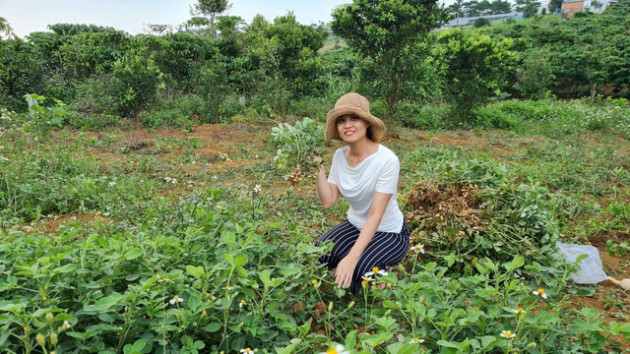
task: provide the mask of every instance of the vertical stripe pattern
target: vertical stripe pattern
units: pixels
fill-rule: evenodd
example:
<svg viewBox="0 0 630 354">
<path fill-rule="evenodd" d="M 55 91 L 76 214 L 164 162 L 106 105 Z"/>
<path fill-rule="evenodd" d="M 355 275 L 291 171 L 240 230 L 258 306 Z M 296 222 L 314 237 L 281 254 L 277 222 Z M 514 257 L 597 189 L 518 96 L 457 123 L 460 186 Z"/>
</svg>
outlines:
<svg viewBox="0 0 630 354">
<path fill-rule="evenodd" d="M 354 294 L 358 293 L 361 288 L 362 276 L 374 267 L 385 269 L 389 266 L 395 265 L 403 260 L 409 248 L 409 240 L 410 232 L 404 220 L 400 233 L 382 232 L 376 232 L 361 256 L 354 271 L 351 289 Z M 328 254 L 324 255 L 319 258 L 320 262 L 327 265 L 329 269 L 334 269 L 343 258 L 348 254 L 360 235 L 360 230 L 354 226 L 347 220 L 345 220 L 332 228 L 322 236 L 320 240 L 316 243 L 318 246 L 322 243 L 327 242 L 334 242 L 333 248 Z"/>
</svg>

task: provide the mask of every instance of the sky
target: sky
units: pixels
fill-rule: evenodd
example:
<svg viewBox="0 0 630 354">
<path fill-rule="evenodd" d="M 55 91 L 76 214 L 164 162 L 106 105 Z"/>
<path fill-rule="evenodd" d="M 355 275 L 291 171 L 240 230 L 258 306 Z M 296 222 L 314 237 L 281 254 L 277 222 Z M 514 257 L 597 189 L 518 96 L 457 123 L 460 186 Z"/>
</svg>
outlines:
<svg viewBox="0 0 630 354">
<path fill-rule="evenodd" d="M 31 32 L 47 31 L 47 25 L 59 23 L 88 24 L 113 27 L 133 35 L 140 33 L 147 33 L 146 24 L 170 24 L 175 28 L 192 17 L 190 13 L 190 6 L 198 2 L 195 0 L 0 0 L 0 17 L 4 17 L 16 35 L 23 38 Z M 335 7 L 352 1 L 350 0 L 230 0 L 232 8 L 223 14 L 241 16 L 248 24 L 258 12 L 262 14 L 268 21 L 272 21 L 275 17 L 285 15 L 289 10 L 293 11 L 298 22 L 305 24 L 310 24 L 322 22 L 326 23 L 332 20 L 330 14 Z"/>
</svg>

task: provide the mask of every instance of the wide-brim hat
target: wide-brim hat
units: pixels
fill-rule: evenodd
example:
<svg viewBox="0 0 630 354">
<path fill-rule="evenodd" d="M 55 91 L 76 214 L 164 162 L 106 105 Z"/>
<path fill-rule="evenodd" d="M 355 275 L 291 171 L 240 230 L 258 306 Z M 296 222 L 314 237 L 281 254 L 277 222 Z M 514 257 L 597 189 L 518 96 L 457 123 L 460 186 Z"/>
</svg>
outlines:
<svg viewBox="0 0 630 354">
<path fill-rule="evenodd" d="M 342 140 L 337 129 L 337 118 L 344 115 L 355 115 L 369 123 L 368 132 L 368 138 L 379 143 L 386 128 L 382 120 L 370 113 L 369 102 L 366 98 L 359 94 L 351 92 L 338 99 L 333 109 L 328 112 L 326 126 L 326 142 L 329 142 L 331 139 Z"/>
</svg>

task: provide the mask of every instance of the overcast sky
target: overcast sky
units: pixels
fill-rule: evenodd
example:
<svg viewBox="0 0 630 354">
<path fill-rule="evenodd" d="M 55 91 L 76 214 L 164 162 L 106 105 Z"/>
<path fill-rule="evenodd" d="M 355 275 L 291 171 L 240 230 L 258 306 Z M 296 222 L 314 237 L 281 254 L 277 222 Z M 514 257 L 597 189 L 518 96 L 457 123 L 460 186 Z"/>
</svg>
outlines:
<svg viewBox="0 0 630 354">
<path fill-rule="evenodd" d="M 143 33 L 146 24 L 169 24 L 175 27 L 190 18 L 190 5 L 195 4 L 197 0 L 0 0 L 0 17 L 4 17 L 17 35 L 23 37 L 32 32 L 41 31 L 47 31 L 47 25 L 58 23 L 89 24 L 112 27 L 133 34 Z M 241 16 L 248 24 L 258 12 L 270 21 L 278 16 L 285 15 L 290 9 L 294 12 L 299 23 L 307 24 L 331 21 L 330 13 L 334 8 L 352 0 L 229 0 L 233 7 L 225 14 Z"/>
</svg>

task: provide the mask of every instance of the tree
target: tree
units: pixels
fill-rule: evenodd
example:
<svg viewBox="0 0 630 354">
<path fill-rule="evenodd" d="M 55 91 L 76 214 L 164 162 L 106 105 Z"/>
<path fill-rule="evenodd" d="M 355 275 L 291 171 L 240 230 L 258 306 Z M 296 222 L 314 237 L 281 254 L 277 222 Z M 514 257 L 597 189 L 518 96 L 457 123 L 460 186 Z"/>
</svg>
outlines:
<svg viewBox="0 0 630 354">
<path fill-rule="evenodd" d="M 541 99 L 545 97 L 548 91 L 554 83 L 556 78 L 553 72 L 553 68 L 549 60 L 550 55 L 547 50 L 533 49 L 526 54 L 525 59 L 521 68 L 517 72 L 517 81 L 514 87 L 520 91 L 523 97 L 531 99 Z"/>
<path fill-rule="evenodd" d="M 541 4 L 539 1 L 533 0 L 516 0 L 516 4 L 515 7 L 516 11 L 521 12 L 523 12 L 523 17 L 528 18 L 536 15 Z"/>
<path fill-rule="evenodd" d="M 470 17 L 478 16 L 480 14 L 478 8 L 478 1 L 476 0 L 470 0 L 472 1 L 464 2 L 463 5 L 463 9 L 465 16 Z"/>
<path fill-rule="evenodd" d="M 476 104 L 488 101 L 490 97 L 495 96 L 506 86 L 505 78 L 509 73 L 515 57 L 515 52 L 511 51 L 512 39 L 505 39 L 498 41 L 492 40 L 489 36 L 472 33 L 468 34 L 460 29 L 445 31 L 439 34 L 438 40 L 441 45 L 435 47 L 434 57 L 438 68 L 444 79 L 444 91 L 452 103 L 454 115 L 460 115 L 465 125 L 471 110 Z"/>
<path fill-rule="evenodd" d="M 194 17 L 187 21 L 184 25 L 187 28 L 198 26 L 198 27 L 205 26 L 209 26 L 211 38 L 216 39 L 215 18 L 216 16 L 230 8 L 230 5 L 227 0 L 196 0 L 198 1 L 191 13 Z M 203 15 L 203 17 L 195 16 L 196 15 Z"/>
<path fill-rule="evenodd" d="M 511 5 L 509 1 L 505 0 L 495 0 L 490 3 L 490 14 L 501 14 L 510 13 L 511 11 Z"/>
<path fill-rule="evenodd" d="M 548 9 L 550 14 L 554 14 L 557 12 L 559 13 L 561 10 L 563 2 L 563 0 L 550 0 L 550 1 L 548 5 Z"/>
<path fill-rule="evenodd" d="M 387 110 L 386 122 L 391 122 L 398 105 L 404 97 L 405 85 L 411 79 L 410 74 L 414 73 L 415 69 L 412 60 L 419 60 L 413 55 L 416 48 L 415 43 L 422 39 L 430 30 L 439 26 L 449 18 L 448 12 L 438 4 L 438 0 L 354 0 L 353 3 L 340 6 L 333 11 L 332 29 L 338 35 L 344 38 L 352 49 L 361 57 L 369 59 L 378 70 L 373 80 L 379 84 L 376 91 L 384 99 Z"/>
<path fill-rule="evenodd" d="M 3 32 L 4 32 L 5 35 L 10 36 L 12 35 L 13 31 L 11 27 L 4 17 L 0 17 L 0 33 Z"/>
<path fill-rule="evenodd" d="M 464 17 L 465 13 L 464 12 L 464 8 L 463 3 L 464 5 L 464 0 L 456 0 L 455 2 L 448 7 L 448 10 L 449 14 L 456 18 Z"/>
<path fill-rule="evenodd" d="M 477 18 L 474 22 L 474 27 L 481 27 L 488 26 L 491 24 L 489 19 L 485 18 Z"/>
</svg>

